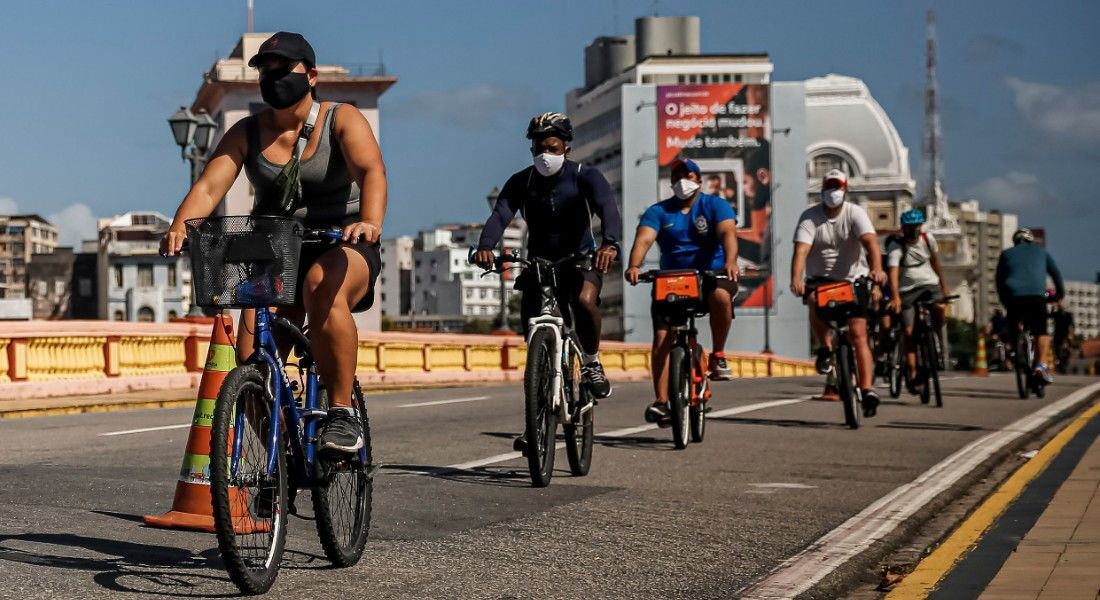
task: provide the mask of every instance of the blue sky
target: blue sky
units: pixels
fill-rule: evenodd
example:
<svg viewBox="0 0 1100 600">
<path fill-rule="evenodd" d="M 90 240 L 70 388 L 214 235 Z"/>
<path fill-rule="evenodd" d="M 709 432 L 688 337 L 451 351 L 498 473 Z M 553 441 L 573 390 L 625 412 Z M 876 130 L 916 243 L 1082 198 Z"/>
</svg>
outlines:
<svg viewBox="0 0 1100 600">
<path fill-rule="evenodd" d="M 256 0 L 256 30 L 298 30 L 311 40 L 322 63 L 375 63 L 381 51 L 388 69 L 401 79 L 382 99 L 381 140 L 390 175 L 391 195 L 385 234 L 410 233 L 439 221 L 483 219 L 486 192 L 530 160 L 522 132 L 531 113 L 562 108 L 564 93 L 583 79 L 583 47 L 597 35 L 632 32 L 633 18 L 652 13 L 701 15 L 703 52 L 768 52 L 775 63 L 775 80 L 796 80 L 833 72 L 864 78 L 909 145 L 914 174 L 919 173 L 925 9 L 937 9 L 947 191 L 954 198 L 976 196 L 988 207 L 1019 212 L 1025 224 L 1047 226 L 1051 249 L 1070 277 L 1091 280 L 1100 268 L 1100 239 L 1094 189 L 1100 158 L 1100 42 L 1093 29 L 1100 20 L 1100 3 L 1089 0 L 1036 2 L 1015 0 L 948 2 L 839 0 L 825 4 L 790 0 L 666 2 L 617 0 L 369 1 L 300 2 Z M 91 217 L 149 208 L 171 214 L 185 191 L 188 176 L 164 119 L 179 106 L 191 102 L 204 70 L 230 50 L 245 28 L 245 0 L 125 1 L 7 1 L 0 10 L 5 33 L 0 39 L 1 75 L 6 84 L 0 102 L 5 143 L 0 144 L 0 212 L 16 209 L 56 217 L 70 240 L 89 229 Z"/>
</svg>

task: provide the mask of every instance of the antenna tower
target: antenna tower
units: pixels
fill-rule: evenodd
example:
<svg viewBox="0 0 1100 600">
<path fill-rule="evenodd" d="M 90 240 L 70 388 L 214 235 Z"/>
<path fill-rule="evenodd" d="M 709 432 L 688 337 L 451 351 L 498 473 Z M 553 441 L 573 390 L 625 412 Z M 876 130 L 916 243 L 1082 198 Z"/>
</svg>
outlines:
<svg viewBox="0 0 1100 600">
<path fill-rule="evenodd" d="M 923 202 L 936 213 L 947 215 L 946 199 L 942 191 L 942 178 L 944 173 L 942 153 L 942 135 L 939 108 L 939 98 L 936 73 L 935 13 L 930 9 L 927 14 L 926 70 L 925 109 L 925 129 L 922 149 L 924 165 L 926 170 Z"/>
<path fill-rule="evenodd" d="M 251 34 L 254 30 L 253 23 L 253 4 L 254 4 L 253 0 L 247 0 L 247 32 Z"/>
</svg>

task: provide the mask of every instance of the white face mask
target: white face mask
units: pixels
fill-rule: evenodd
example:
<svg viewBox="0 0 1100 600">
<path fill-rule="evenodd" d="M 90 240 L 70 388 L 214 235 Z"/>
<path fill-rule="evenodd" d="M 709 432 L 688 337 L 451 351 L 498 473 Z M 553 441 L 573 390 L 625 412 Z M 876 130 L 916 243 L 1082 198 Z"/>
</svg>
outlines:
<svg viewBox="0 0 1100 600">
<path fill-rule="evenodd" d="M 838 189 L 822 191 L 822 201 L 828 208 L 835 208 L 840 206 L 844 201 L 845 197 L 845 193 L 843 189 L 838 188 Z"/>
<path fill-rule="evenodd" d="M 685 177 L 679 180 L 672 185 L 673 191 L 677 198 L 684 200 L 691 198 L 700 187 L 699 184 Z"/>
<path fill-rule="evenodd" d="M 555 154 L 547 152 L 534 156 L 534 167 L 539 174 L 545 177 L 553 175 L 560 171 L 564 164 L 565 158 L 564 154 Z"/>
</svg>

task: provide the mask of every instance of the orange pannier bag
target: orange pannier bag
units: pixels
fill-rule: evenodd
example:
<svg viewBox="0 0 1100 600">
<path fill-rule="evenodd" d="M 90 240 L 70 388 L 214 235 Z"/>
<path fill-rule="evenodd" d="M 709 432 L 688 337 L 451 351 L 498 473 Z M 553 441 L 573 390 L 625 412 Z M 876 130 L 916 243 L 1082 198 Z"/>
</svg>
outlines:
<svg viewBox="0 0 1100 600">
<path fill-rule="evenodd" d="M 654 300 L 659 301 L 676 302 L 701 298 L 701 288 L 699 274 L 693 271 L 678 273 L 672 273 L 665 275 L 658 275 L 655 281 L 654 290 Z"/>
<path fill-rule="evenodd" d="M 851 282 L 844 281 L 822 285 L 816 288 L 816 305 L 821 308 L 854 302 L 856 301 L 854 287 Z"/>
</svg>

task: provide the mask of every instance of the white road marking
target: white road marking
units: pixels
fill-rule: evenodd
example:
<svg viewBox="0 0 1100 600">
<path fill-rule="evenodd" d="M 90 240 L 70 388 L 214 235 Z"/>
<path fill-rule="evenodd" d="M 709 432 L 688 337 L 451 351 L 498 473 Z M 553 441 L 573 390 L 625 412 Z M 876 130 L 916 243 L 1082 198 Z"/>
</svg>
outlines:
<svg viewBox="0 0 1100 600">
<path fill-rule="evenodd" d="M 182 424 L 172 425 L 135 429 L 102 433 L 98 436 L 115 436 L 165 430 L 180 429 L 190 427 L 193 423 L 186 423 Z"/>
<path fill-rule="evenodd" d="M 790 489 L 816 489 L 817 486 L 798 483 L 775 482 L 773 483 L 751 483 L 747 485 L 757 488 Z"/>
<path fill-rule="evenodd" d="M 428 406 L 443 405 L 448 404 L 470 402 L 479 401 L 489 399 L 489 396 L 477 396 L 475 397 L 471 397 L 434 401 L 430 401 L 415 403 L 398 405 L 397 408 L 404 408 Z"/>
<path fill-rule="evenodd" d="M 747 599 L 793 598 L 805 592 L 842 565 L 894 530 L 924 506 L 1011 442 L 1033 431 L 1054 417 L 1084 401 L 1100 390 L 1100 382 L 1080 389 L 1064 398 L 1045 407 L 969 444 L 932 467 L 914 480 L 893 490 L 777 567 L 768 577 L 737 592 L 736 597 Z"/>
<path fill-rule="evenodd" d="M 708 418 L 727 416 L 775 407 L 799 403 L 809 400 L 811 395 L 799 398 L 763 402 L 725 409 L 708 413 Z M 511 452 L 473 461 L 448 466 L 430 471 L 431 474 L 440 472 L 470 470 L 481 467 L 522 458 L 522 454 L 518 452 Z M 648 424 L 639 426 L 620 429 L 602 433 L 595 433 L 599 437 L 619 438 L 659 428 L 658 424 Z M 555 448 L 559 450 L 565 447 L 565 443 L 556 443 Z"/>
</svg>

